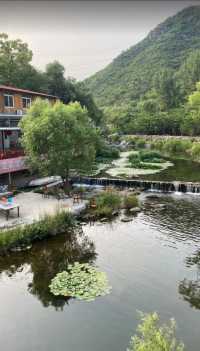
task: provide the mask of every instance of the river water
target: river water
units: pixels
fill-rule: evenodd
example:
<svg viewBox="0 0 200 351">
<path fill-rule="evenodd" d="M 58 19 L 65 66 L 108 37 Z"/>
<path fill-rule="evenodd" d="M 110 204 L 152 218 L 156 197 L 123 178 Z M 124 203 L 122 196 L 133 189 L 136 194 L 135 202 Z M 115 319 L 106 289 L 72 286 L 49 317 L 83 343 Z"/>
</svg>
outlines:
<svg viewBox="0 0 200 351">
<path fill-rule="evenodd" d="M 160 315 L 162 321 L 166 321 L 173 316 L 177 322 L 177 335 L 186 344 L 186 350 L 193 351 L 199 351 L 200 337 L 200 196 L 190 195 L 158 195 L 158 198 L 152 199 L 142 194 L 143 211 L 129 223 L 123 223 L 118 218 L 115 222 L 106 224 L 96 223 L 83 226 L 83 232 L 75 235 L 62 235 L 49 240 L 37 243 L 27 252 L 19 252 L 6 257 L 0 258 L 0 297 L 1 301 L 0 318 L 0 335 L 1 347 L 4 351 L 125 351 L 128 346 L 130 337 L 134 334 L 139 318 L 138 311 L 150 312 L 157 311 Z M 49 292 L 48 286 L 51 279 L 57 272 L 64 270 L 68 263 L 73 261 L 91 262 L 107 273 L 113 291 L 107 296 L 98 298 L 93 302 L 78 301 L 74 299 L 55 298 Z"/>
</svg>

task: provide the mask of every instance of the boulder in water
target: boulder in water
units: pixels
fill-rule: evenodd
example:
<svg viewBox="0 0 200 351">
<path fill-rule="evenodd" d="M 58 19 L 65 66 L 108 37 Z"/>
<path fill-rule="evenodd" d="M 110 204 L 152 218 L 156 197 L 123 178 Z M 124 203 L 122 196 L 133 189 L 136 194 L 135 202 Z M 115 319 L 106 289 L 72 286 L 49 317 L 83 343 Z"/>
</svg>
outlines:
<svg viewBox="0 0 200 351">
<path fill-rule="evenodd" d="M 133 214 L 141 212 L 141 209 L 138 207 L 133 207 L 135 208 L 132 208 L 128 211 L 132 214 Z"/>
<path fill-rule="evenodd" d="M 123 217 L 122 219 L 121 217 L 121 222 L 131 222 L 132 220 L 132 218 L 128 217 Z"/>
</svg>

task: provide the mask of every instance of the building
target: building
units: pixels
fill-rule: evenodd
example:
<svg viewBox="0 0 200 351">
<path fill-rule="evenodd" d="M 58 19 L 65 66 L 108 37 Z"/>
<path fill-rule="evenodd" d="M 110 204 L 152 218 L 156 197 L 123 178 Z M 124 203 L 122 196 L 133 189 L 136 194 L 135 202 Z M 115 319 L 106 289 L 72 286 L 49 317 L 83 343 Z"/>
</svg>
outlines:
<svg viewBox="0 0 200 351">
<path fill-rule="evenodd" d="M 28 90 L 15 88 L 15 87 L 0 85 L 0 174 L 3 174 L 16 171 L 21 170 L 26 168 L 24 160 L 24 153 L 19 143 L 20 129 L 18 125 L 21 118 L 25 115 L 27 110 L 31 105 L 33 101 L 37 98 L 46 99 L 51 103 L 55 103 L 58 99 L 56 96 L 50 95 L 44 93 L 36 92 Z"/>
</svg>

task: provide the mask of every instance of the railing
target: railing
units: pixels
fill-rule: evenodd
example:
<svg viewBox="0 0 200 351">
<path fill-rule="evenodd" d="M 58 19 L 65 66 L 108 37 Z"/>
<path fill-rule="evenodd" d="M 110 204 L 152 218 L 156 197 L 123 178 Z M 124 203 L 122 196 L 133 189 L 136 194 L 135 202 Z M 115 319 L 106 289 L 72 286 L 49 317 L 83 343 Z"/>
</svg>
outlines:
<svg viewBox="0 0 200 351">
<path fill-rule="evenodd" d="M 12 158 L 24 156 L 24 151 L 21 149 L 9 149 L 11 150 L 1 151 L 0 152 L 0 160 Z"/>
</svg>

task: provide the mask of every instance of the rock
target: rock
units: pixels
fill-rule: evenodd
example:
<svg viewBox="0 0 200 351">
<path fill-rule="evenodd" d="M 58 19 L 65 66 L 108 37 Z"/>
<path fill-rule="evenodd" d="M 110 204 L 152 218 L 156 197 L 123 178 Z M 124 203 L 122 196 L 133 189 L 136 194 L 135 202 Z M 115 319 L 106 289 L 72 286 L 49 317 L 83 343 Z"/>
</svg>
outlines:
<svg viewBox="0 0 200 351">
<path fill-rule="evenodd" d="M 135 195 L 140 195 L 141 193 L 141 191 L 140 190 L 136 190 L 132 193 Z"/>
<path fill-rule="evenodd" d="M 112 212 L 112 215 L 115 216 L 119 215 L 119 211 L 116 210 Z"/>
<path fill-rule="evenodd" d="M 151 195 L 147 195 L 146 198 L 154 200 L 152 199 L 159 199 L 159 196 L 154 194 L 149 194 Z"/>
<path fill-rule="evenodd" d="M 80 222 L 80 225 L 85 226 L 83 225 L 87 225 L 87 223 L 85 222 Z"/>
<path fill-rule="evenodd" d="M 121 217 L 121 222 L 131 222 L 132 220 L 132 218 L 128 217 L 123 217 L 122 219 Z"/>
<path fill-rule="evenodd" d="M 102 223 L 104 223 L 108 221 L 108 218 L 104 218 L 106 217 L 100 219 L 101 224 Z"/>
<path fill-rule="evenodd" d="M 141 209 L 139 207 L 136 207 L 132 208 L 128 211 L 133 214 L 136 213 L 141 212 Z"/>
<path fill-rule="evenodd" d="M 151 207 L 158 208 L 162 208 L 160 209 L 164 208 L 162 209 L 166 208 L 166 205 L 164 204 L 151 204 Z"/>
</svg>

